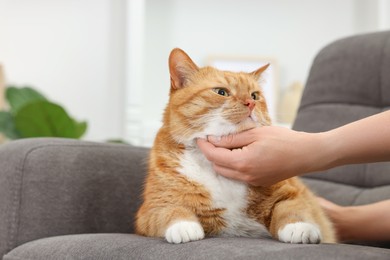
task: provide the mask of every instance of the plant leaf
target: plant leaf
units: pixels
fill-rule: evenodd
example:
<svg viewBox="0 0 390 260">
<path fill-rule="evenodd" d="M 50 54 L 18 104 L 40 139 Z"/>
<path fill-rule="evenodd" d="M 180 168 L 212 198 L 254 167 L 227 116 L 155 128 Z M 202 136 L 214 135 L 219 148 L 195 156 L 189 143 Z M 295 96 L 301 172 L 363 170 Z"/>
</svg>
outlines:
<svg viewBox="0 0 390 260">
<path fill-rule="evenodd" d="M 0 111 L 0 132 L 4 134 L 8 139 L 16 139 L 20 138 L 20 135 L 16 129 L 14 123 L 14 119 L 11 113 L 9 112 L 4 111 Z"/>
<path fill-rule="evenodd" d="M 75 127 L 75 132 L 77 137 L 75 138 L 81 138 L 79 137 L 83 136 L 87 129 L 87 125 L 88 126 L 87 122 L 83 121 L 84 122 L 77 122 L 77 121 L 73 119 Z"/>
<path fill-rule="evenodd" d="M 84 132 L 82 132 L 81 126 L 76 125 L 76 121 L 70 117 L 62 107 L 57 104 L 42 100 L 41 101 L 37 101 L 27 104 L 18 110 L 15 116 L 15 125 L 17 129 L 23 137 L 55 137 L 78 138 L 86 131 L 86 123 L 84 128 Z"/>
<path fill-rule="evenodd" d="M 6 88 L 6 93 L 5 91 L 6 98 L 10 106 L 10 109 L 11 113 L 16 114 L 18 110 L 24 106 L 25 105 L 32 102 L 40 100 L 46 100 L 46 99 L 42 94 L 35 90 L 29 87 L 17 88 L 19 87 L 10 86 Z"/>
</svg>

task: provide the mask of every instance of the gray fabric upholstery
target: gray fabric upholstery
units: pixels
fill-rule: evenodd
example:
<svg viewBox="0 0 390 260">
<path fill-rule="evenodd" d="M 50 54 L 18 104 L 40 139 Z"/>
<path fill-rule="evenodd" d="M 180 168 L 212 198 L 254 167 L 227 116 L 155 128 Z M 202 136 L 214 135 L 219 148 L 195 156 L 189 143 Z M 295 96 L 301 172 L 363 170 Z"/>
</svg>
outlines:
<svg viewBox="0 0 390 260">
<path fill-rule="evenodd" d="M 169 244 L 161 239 L 146 238 L 131 234 L 86 234 L 82 235 L 72 235 L 48 238 L 34 241 L 15 249 L 3 258 L 6 260 L 18 260 L 22 259 L 37 260 L 47 259 L 98 260 L 109 260 L 148 259 L 152 260 L 193 259 L 217 260 L 224 259 L 268 259 L 272 260 L 279 259 L 349 259 L 353 260 L 360 259 L 389 259 L 389 250 L 381 248 L 367 247 L 340 244 L 336 245 L 324 244 L 318 245 L 286 244 L 268 239 L 232 238 L 209 238 L 199 241 L 176 245 Z"/>
<path fill-rule="evenodd" d="M 333 42 L 320 51 L 313 63 L 293 128 L 297 130 L 309 132 L 319 132 L 326 131 L 357 120 L 390 109 L 390 31 L 387 31 L 350 37 Z M 367 204 L 390 198 L 390 162 L 362 164 L 343 166 L 321 172 L 311 174 L 304 176 L 305 183 L 309 185 L 317 194 L 342 205 L 360 205 Z M 381 245 L 390 248 L 390 241 Z"/>
<path fill-rule="evenodd" d="M 96 143 L 66 139 L 41 138 L 16 141 L 0 146 L 0 256 L 5 260 L 28 259 L 208 259 L 390 259 L 390 249 L 343 244 L 297 245 L 285 244 L 266 237 L 259 239 L 235 238 L 212 238 L 180 245 L 171 245 L 161 239 L 145 238 L 133 234 L 134 215 L 140 204 L 140 196 L 146 168 L 147 149 L 123 145 Z M 294 125 L 295 129 L 313 132 L 324 131 L 389 108 L 390 100 L 390 31 L 352 37 L 335 42 L 324 48 L 314 60 L 297 118 Z M 307 175 L 303 180 L 318 194 L 344 205 L 359 205 L 390 198 L 390 163 L 344 166 L 320 173 Z M 378 246 L 390 247 L 386 243 Z"/>
<path fill-rule="evenodd" d="M 69 234 L 107 232 L 118 232 L 129 233 L 133 232 L 133 216 L 140 203 L 140 194 L 144 177 L 147 155 L 147 149 L 122 145 L 102 144 L 63 139 L 25 139 L 0 146 L 0 255 L 28 241 L 50 236 Z"/>
<path fill-rule="evenodd" d="M 314 60 L 304 92 L 297 117 L 293 129 L 311 132 L 319 132 L 326 131 L 359 119 L 390 109 L 390 31 L 351 37 L 334 42 L 323 49 Z M 309 177 L 368 189 L 386 186 L 390 188 L 390 162 L 384 163 L 345 166 L 336 168 L 317 174 L 310 175 Z M 363 200 L 369 202 L 374 200 L 367 199 Z M 386 198 L 390 198 L 390 192 Z"/>
<path fill-rule="evenodd" d="M 309 132 L 319 132 L 326 131 L 357 120 L 390 109 L 390 31 L 375 33 L 355 36 L 339 40 L 327 46 L 318 54 L 313 63 L 293 129 Z M 319 195 L 343 205 L 360 205 L 367 204 L 390 198 L 390 162 L 383 163 L 361 164 L 344 166 L 304 176 L 304 181 Z M 381 245 L 390 247 L 390 241 Z"/>
</svg>

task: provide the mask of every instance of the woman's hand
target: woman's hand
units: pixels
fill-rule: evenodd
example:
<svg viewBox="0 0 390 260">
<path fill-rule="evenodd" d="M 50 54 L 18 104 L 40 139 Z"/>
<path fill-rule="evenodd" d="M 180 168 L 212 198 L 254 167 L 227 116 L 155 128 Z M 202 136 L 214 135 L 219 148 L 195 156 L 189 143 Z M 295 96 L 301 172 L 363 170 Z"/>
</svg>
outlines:
<svg viewBox="0 0 390 260">
<path fill-rule="evenodd" d="M 255 128 L 238 134 L 226 136 L 219 138 L 209 136 L 207 141 L 202 139 L 197 139 L 197 144 L 208 160 L 211 161 L 216 172 L 226 177 L 246 182 L 255 186 L 268 186 L 285 179 L 308 172 L 310 169 L 310 163 L 305 163 L 309 160 L 313 163 L 311 158 L 315 158 L 315 151 L 310 151 L 314 141 L 318 142 L 317 135 L 295 131 L 285 128 L 273 126 L 267 126 L 259 128 Z"/>
</svg>

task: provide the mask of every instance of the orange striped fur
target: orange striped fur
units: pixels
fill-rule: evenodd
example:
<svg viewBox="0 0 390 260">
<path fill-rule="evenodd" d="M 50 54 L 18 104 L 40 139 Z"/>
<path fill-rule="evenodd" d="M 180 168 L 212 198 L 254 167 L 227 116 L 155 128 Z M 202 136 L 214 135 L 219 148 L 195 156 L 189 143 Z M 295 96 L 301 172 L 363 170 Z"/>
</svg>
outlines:
<svg viewBox="0 0 390 260">
<path fill-rule="evenodd" d="M 220 136 L 270 124 L 267 107 L 258 82 L 267 65 L 251 73 L 221 71 L 211 67 L 198 68 L 187 54 L 179 49 L 174 49 L 171 53 L 169 60 L 171 83 L 170 99 L 164 114 L 163 125 L 157 135 L 150 154 L 149 170 L 143 195 L 144 201 L 136 216 L 136 233 L 146 236 L 161 237 L 172 243 L 181 243 L 201 239 L 207 236 L 236 236 L 259 237 L 267 230 L 274 238 L 284 242 L 301 243 L 336 242 L 332 225 L 318 205 L 314 196 L 296 177 L 266 188 L 254 187 L 225 178 L 215 173 L 210 164 L 196 146 L 196 139 L 212 135 Z"/>
</svg>

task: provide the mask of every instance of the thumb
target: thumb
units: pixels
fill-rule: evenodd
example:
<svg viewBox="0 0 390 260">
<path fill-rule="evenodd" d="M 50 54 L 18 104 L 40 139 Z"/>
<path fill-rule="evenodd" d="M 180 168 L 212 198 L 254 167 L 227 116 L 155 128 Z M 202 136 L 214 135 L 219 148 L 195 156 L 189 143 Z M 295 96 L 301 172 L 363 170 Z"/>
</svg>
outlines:
<svg viewBox="0 0 390 260">
<path fill-rule="evenodd" d="M 258 139 L 258 137 L 256 133 L 256 128 L 242 132 L 238 133 L 220 137 L 212 136 L 208 136 L 208 141 L 217 147 L 222 147 L 230 149 L 239 148 L 246 146 L 254 142 Z"/>
</svg>

